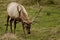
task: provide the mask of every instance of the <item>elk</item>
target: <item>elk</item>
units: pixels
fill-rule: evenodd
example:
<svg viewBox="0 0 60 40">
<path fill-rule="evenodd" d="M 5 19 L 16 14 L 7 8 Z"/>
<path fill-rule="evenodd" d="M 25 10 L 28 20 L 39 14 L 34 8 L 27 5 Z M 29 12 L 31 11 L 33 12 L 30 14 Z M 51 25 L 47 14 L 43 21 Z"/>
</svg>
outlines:
<svg viewBox="0 0 60 40">
<path fill-rule="evenodd" d="M 34 20 L 35 19 L 30 20 L 29 18 L 26 10 L 23 6 L 24 5 L 19 4 L 15 2 L 10 3 L 7 7 L 7 23 L 5 32 L 7 32 L 8 28 L 8 22 L 10 22 L 10 28 L 12 33 L 12 22 L 14 22 L 14 34 L 16 30 L 16 26 L 17 22 L 21 22 L 22 23 L 24 34 L 25 32 L 25 27 L 28 34 L 30 34 L 30 31 L 31 25 Z M 35 18 L 35 17 L 34 16 L 34 18 Z"/>
</svg>

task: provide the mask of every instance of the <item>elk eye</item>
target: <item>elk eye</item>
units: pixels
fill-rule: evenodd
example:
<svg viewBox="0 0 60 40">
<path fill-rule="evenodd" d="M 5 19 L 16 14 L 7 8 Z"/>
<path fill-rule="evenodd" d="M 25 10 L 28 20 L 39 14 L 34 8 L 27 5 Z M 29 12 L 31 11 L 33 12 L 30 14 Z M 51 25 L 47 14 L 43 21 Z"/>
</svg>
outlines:
<svg viewBox="0 0 60 40">
<path fill-rule="evenodd" d="M 26 23 L 24 23 L 27 25 L 30 25 Z"/>
</svg>

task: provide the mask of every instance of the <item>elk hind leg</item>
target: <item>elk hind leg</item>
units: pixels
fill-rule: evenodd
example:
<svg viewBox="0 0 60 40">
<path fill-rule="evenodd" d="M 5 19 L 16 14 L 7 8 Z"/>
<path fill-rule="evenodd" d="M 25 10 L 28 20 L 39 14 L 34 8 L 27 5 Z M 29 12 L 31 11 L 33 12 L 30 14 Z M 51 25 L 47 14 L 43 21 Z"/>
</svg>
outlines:
<svg viewBox="0 0 60 40">
<path fill-rule="evenodd" d="M 13 19 L 10 19 L 10 24 L 11 34 L 12 32 L 12 23 Z"/>
<path fill-rule="evenodd" d="M 8 27 L 9 18 L 11 17 L 7 16 L 7 21 L 5 33 L 6 31 L 7 33 Z"/>
<path fill-rule="evenodd" d="M 16 27 L 16 20 L 14 20 L 14 33 L 15 35 Z"/>
</svg>

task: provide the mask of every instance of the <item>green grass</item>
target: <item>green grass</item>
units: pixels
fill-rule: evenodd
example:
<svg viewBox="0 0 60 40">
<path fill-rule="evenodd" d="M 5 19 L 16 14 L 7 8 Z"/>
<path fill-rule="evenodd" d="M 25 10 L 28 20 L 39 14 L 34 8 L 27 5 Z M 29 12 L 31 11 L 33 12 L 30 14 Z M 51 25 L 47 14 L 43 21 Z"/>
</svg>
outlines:
<svg viewBox="0 0 60 40">
<path fill-rule="evenodd" d="M 41 13 L 40 13 L 38 18 L 37 18 L 34 20 L 38 23 L 33 23 L 31 27 L 31 34 L 29 35 L 27 34 L 26 36 L 28 37 L 24 38 L 23 31 L 21 23 L 18 23 L 17 25 L 16 32 L 17 40 L 60 40 L 60 6 L 58 5 L 51 5 L 53 6 L 49 5 L 51 6 L 42 6 L 43 9 L 42 9 Z M 3 35 L 4 37 L 5 32 L 4 34 L 5 30 L 6 25 L 5 27 L 4 25 L 6 22 L 6 15 L 7 11 L 6 13 L 6 7 L 7 3 L 3 4 L 5 3 L 0 4 L 2 5 L 0 11 L 0 39 Z M 32 17 L 36 16 L 37 15 L 36 11 L 37 13 L 38 9 L 36 6 L 25 6 L 26 9 L 29 15 L 29 18 L 32 19 Z M 49 15 L 46 14 L 49 13 Z M 10 32 L 10 27 L 9 30 Z M 3 6 L 4 5 L 6 6 Z M 10 40 L 10 39 L 9 38 L 9 40 Z M 14 39 L 13 38 L 13 40 L 14 40 Z"/>
</svg>

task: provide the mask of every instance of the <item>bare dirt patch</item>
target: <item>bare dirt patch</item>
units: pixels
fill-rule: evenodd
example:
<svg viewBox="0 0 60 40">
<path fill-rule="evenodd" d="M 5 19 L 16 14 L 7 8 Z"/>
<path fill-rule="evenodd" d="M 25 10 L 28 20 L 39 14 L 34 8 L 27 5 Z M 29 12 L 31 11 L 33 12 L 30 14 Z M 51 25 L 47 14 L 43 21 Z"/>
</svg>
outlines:
<svg viewBox="0 0 60 40">
<path fill-rule="evenodd" d="M 3 35 L 0 37 L 0 40 L 17 40 L 17 36 L 14 34 L 11 33 L 7 33 Z"/>
</svg>

